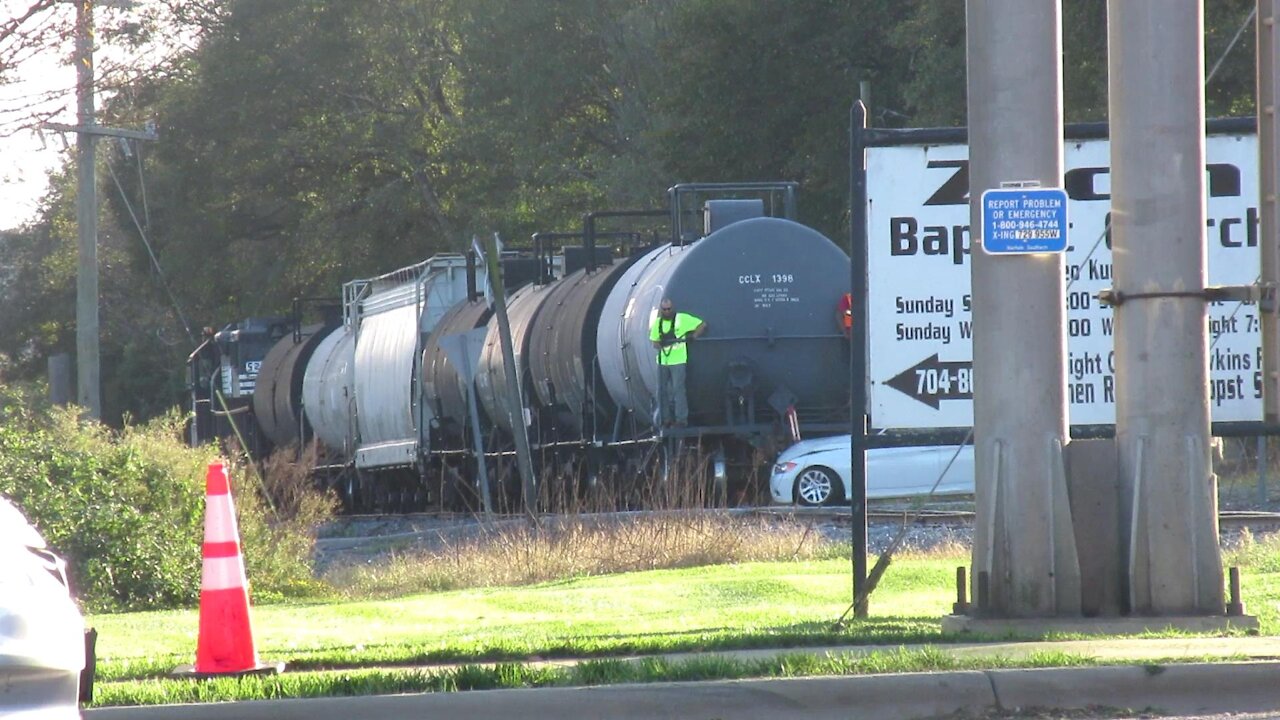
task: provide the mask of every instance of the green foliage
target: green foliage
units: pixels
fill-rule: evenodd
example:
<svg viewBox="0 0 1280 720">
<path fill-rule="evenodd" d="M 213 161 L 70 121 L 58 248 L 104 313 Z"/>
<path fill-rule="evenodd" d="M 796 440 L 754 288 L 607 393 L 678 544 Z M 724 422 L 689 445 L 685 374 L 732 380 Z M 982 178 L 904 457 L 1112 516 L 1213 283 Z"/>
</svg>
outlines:
<svg viewBox="0 0 1280 720">
<path fill-rule="evenodd" d="M 1063 108 L 1066 122 L 1106 121 L 1108 112 L 1106 0 L 1069 0 L 1063 4 Z"/>
<path fill-rule="evenodd" d="M 656 101 L 664 120 L 656 148 L 672 178 L 691 181 L 795 180 L 801 182 L 802 219 L 840 242 L 844 235 L 847 200 L 847 135 L 850 103 L 857 94 L 860 81 L 869 81 L 886 107 L 897 107 L 903 68 L 902 53 L 890 45 L 885 30 L 902 22 L 910 5 L 886 0 L 865 0 L 853 4 L 831 0 L 805 0 L 798 2 L 701 1 L 680 3 L 671 31 L 659 46 L 667 82 Z"/>
<path fill-rule="evenodd" d="M 1255 90 L 1257 20 L 1244 24 L 1256 6 L 1255 0 L 1219 0 L 1204 5 L 1205 27 L 1205 73 L 1216 70 L 1212 78 L 1206 78 L 1206 117 L 1247 116 L 1256 115 Z"/>
<path fill-rule="evenodd" d="M 902 89 L 899 110 L 905 117 L 898 118 L 903 126 L 964 126 L 966 116 L 965 33 L 965 0 L 936 0 L 928 3 L 913 3 L 909 14 L 902 22 L 889 26 L 887 31 L 894 46 L 903 50 L 909 79 Z M 896 125 L 900 123 L 882 122 L 868 123 L 875 125 Z M 876 101 L 874 105 L 887 101 Z"/>
<path fill-rule="evenodd" d="M 199 591 L 204 510 L 204 478 L 208 463 L 214 459 L 210 448 L 189 449 L 179 441 L 183 418 L 170 414 L 144 425 L 113 431 L 97 423 L 80 421 L 76 409 L 40 408 L 13 389 L 0 390 L 0 492 L 11 498 L 40 530 L 49 544 L 67 557 L 74 592 L 88 610 L 98 612 L 194 605 Z M 308 586 L 310 538 L 307 524 L 318 520 L 315 507 L 288 520 L 276 520 L 254 490 L 239 482 L 238 515 L 247 566 L 259 598 L 315 591 Z"/>
<path fill-rule="evenodd" d="M 900 96 L 901 123 L 886 117 L 880 124 L 914 126 L 963 126 L 966 118 L 965 95 L 965 0 L 935 0 L 925 3 L 912 3 L 910 13 L 902 22 L 888 27 L 892 44 L 906 54 L 907 78 Z M 1108 108 L 1107 75 L 1108 31 L 1105 0 L 1063 0 L 1062 7 L 1064 109 L 1066 122 L 1106 121 Z M 1206 113 L 1209 118 L 1254 114 L 1255 27 L 1245 27 L 1235 46 L 1230 46 L 1255 3 L 1250 0 L 1224 0 L 1205 4 L 1205 70 L 1207 74 L 1221 59 L 1221 66 L 1206 86 Z"/>
<path fill-rule="evenodd" d="M 70 181 L 65 175 L 52 179 L 53 187 L 41 223 L 0 235 L 0 252 L 6 260 L 0 283 L 0 298 L 6 311 L 0 314 L 0 350 L 7 358 L 6 375 L 17 373 L 29 374 L 42 371 L 45 357 L 74 348 L 73 328 L 76 266 L 73 218 L 74 206 L 59 191 Z"/>
<path fill-rule="evenodd" d="M 99 327 L 103 420 L 118 427 L 126 416 L 149 419 L 166 413 L 182 399 L 184 363 L 189 347 L 185 334 L 154 273 L 146 265 L 132 262 L 127 247 L 135 238 L 123 233 L 106 217 L 99 231 Z M 75 331 L 78 239 L 74 221 L 74 193 L 66 173 L 55 178 L 40 221 L 16 232 L 0 235 L 0 249 L 8 270 L 0 274 L 0 303 L 7 311 L 0 314 L 0 355 L 7 361 L 0 364 L 6 379 L 32 380 L 44 377 L 49 356 L 75 351 Z"/>
<path fill-rule="evenodd" d="M 285 450 L 268 459 L 261 478 L 256 470 L 240 466 L 232 468 L 232 488 L 248 577 L 254 602 L 270 602 L 293 598 L 322 598 L 332 594 L 328 587 L 313 577 L 312 560 L 316 529 L 332 517 L 339 504 L 333 494 L 316 490 L 308 470 L 315 462 L 294 463 L 288 460 L 290 451 Z"/>
<path fill-rule="evenodd" d="M 143 13 L 135 23 L 104 25 L 105 42 L 132 45 L 165 32 L 161 17 L 185 24 L 171 34 L 195 33 L 193 46 L 124 84 L 103 106 L 103 124 L 135 127 L 154 119 L 160 140 L 135 145 L 129 158 L 114 143 L 101 149 L 104 416 L 114 425 L 126 414 L 150 419 L 180 401 L 182 356 L 191 349 L 141 238 L 145 233 L 185 315 L 197 326 L 218 325 L 249 315 L 283 314 L 295 296 L 335 297 L 343 280 L 374 275 L 468 244 L 472 235 L 499 231 L 509 242 L 535 231 L 576 230 L 586 210 L 659 206 L 674 182 L 786 180 L 801 181 L 800 219 L 843 244 L 847 223 L 847 138 L 849 105 L 868 81 L 872 126 L 959 126 L 965 123 L 965 2 L 957 0 L 905 3 L 894 0 L 419 0 L 173 1 Z M 0 280 L 0 344 L 13 373 L 29 380 L 42 374 L 46 357 L 73 348 L 75 249 L 73 167 L 60 171 L 40 221 L 0 244 L 11 269 Z M 1107 33 L 1105 0 L 1063 0 L 1064 108 L 1068 122 L 1107 119 Z M 1255 33 L 1248 27 L 1231 47 L 1254 2 L 1225 0 L 1205 5 L 1206 71 L 1225 58 L 1206 89 L 1209 116 L 1252 114 Z"/>
<path fill-rule="evenodd" d="M 461 243 L 463 238 L 449 237 L 449 197 L 436 187 L 440 122 L 449 115 L 450 38 L 429 10 L 431 4 L 400 2 L 369 5 L 308 0 L 295 3 L 228 2 L 223 23 L 210 31 L 180 78 L 158 80 L 114 112 L 158 115 L 163 138 L 147 166 L 155 241 L 161 264 L 175 272 L 194 315 L 226 318 L 279 311 L 296 295 L 336 294 L 339 283 L 355 274 L 375 274 Z M 208 273 L 216 266 L 216 283 Z"/>
<path fill-rule="evenodd" d="M 202 538 L 202 487 L 197 480 L 203 459 L 196 453 L 171 452 L 158 456 L 151 452 L 164 445 L 159 437 L 174 430 L 174 418 L 116 436 L 101 426 L 77 421 L 74 410 L 55 410 L 47 414 L 32 410 L 9 398 L 0 428 L 0 491 L 12 498 L 39 527 L 50 544 L 68 557 L 73 588 L 89 610 L 107 610 L 169 607 L 192 602 L 198 589 L 200 562 L 198 538 Z"/>
</svg>

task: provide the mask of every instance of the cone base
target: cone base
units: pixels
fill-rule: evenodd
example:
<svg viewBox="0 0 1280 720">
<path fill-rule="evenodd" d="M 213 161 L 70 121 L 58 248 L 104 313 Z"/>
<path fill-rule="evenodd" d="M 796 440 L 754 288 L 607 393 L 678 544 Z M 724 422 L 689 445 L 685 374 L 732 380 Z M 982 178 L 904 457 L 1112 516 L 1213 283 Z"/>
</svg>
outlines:
<svg viewBox="0 0 1280 720">
<path fill-rule="evenodd" d="M 239 677 L 253 675 L 275 675 L 283 672 L 286 664 L 282 662 L 260 662 L 254 667 L 237 671 L 209 672 L 197 672 L 194 665 L 189 664 L 177 666 L 169 676 L 196 679 L 208 679 L 224 677 Z"/>
</svg>

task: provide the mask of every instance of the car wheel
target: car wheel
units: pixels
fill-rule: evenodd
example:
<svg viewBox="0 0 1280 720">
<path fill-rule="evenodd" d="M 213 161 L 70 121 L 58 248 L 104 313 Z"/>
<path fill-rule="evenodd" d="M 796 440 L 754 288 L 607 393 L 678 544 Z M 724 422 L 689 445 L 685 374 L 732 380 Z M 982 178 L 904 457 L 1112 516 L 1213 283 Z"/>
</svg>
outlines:
<svg viewBox="0 0 1280 720">
<path fill-rule="evenodd" d="M 834 472 L 827 468 L 816 466 L 806 468 L 798 474 L 795 483 L 794 494 L 797 503 L 803 506 L 820 506 L 825 505 L 839 498 L 842 494 L 838 488 L 838 482 Z"/>
</svg>

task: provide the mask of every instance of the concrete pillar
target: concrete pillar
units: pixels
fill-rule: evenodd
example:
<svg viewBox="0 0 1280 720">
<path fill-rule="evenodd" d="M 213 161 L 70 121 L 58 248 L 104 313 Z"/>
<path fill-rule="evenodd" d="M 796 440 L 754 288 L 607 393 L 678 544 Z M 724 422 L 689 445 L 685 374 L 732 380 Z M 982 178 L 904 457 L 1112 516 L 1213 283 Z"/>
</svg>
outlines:
<svg viewBox="0 0 1280 720">
<path fill-rule="evenodd" d="M 1116 617 L 1121 615 L 1124 605 L 1122 594 L 1124 566 L 1121 559 L 1119 533 L 1119 497 L 1118 456 L 1114 439 L 1073 440 L 1068 446 L 1066 456 L 1070 486 L 1070 501 L 1081 574 L 1081 614 L 1086 617 Z"/>
<path fill-rule="evenodd" d="M 1062 95 L 1061 8 L 1059 0 L 966 0 L 971 225 L 975 248 L 972 255 L 974 390 L 977 511 L 972 569 L 976 584 L 981 573 L 988 573 L 988 616 L 1014 618 L 1080 614 L 1080 579 L 1065 480 L 1063 450 L 1068 438 L 1065 364 L 1065 272 L 1062 254 L 991 256 L 980 251 L 981 193 L 1009 181 L 1039 181 L 1042 187 L 1062 187 Z"/>
<path fill-rule="evenodd" d="M 1259 208 L 1261 267 L 1261 279 L 1264 285 L 1280 286 L 1280 141 L 1280 36 L 1276 23 L 1280 20 L 1280 0 L 1257 0 L 1257 60 L 1256 77 L 1259 148 Z M 1261 315 L 1263 366 L 1264 420 L 1269 423 L 1280 423 L 1280 302 L 1272 302 Z M 1259 443 L 1260 454 L 1266 454 L 1266 443 Z M 1265 485 L 1261 499 L 1265 501 Z"/>
<path fill-rule="evenodd" d="M 1108 0 L 1108 20 L 1113 262 L 1114 289 L 1122 295 L 1115 311 L 1117 422 L 1121 492 L 1121 540 L 1125 548 L 1128 612 L 1155 616 L 1224 613 L 1222 566 L 1218 548 L 1216 485 L 1210 466 L 1206 304 L 1201 292 L 1206 285 L 1203 9 L 1200 0 Z"/>
</svg>

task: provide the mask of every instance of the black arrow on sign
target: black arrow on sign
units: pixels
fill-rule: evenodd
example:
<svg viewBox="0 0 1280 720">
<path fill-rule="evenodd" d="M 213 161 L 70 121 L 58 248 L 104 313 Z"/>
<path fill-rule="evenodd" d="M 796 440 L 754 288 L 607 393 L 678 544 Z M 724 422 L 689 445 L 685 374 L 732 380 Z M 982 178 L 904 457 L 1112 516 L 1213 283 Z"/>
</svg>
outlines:
<svg viewBox="0 0 1280 720">
<path fill-rule="evenodd" d="M 937 410 L 942 400 L 973 399 L 972 389 L 973 384 L 972 361 L 940 361 L 936 353 L 890 379 L 886 384 L 916 400 Z"/>
</svg>

